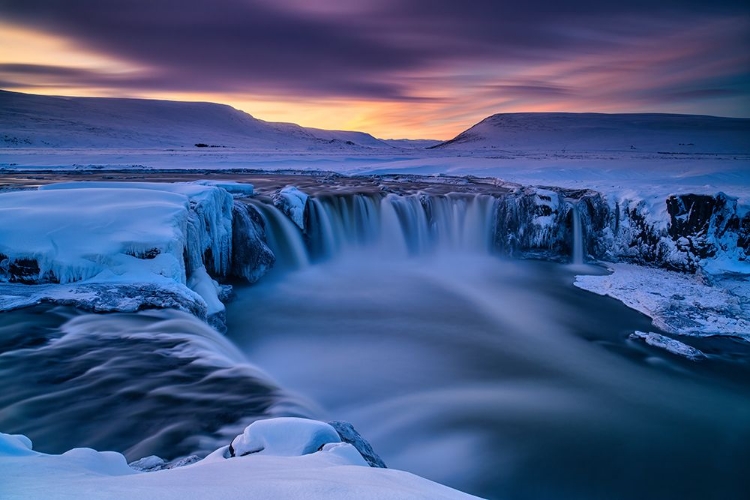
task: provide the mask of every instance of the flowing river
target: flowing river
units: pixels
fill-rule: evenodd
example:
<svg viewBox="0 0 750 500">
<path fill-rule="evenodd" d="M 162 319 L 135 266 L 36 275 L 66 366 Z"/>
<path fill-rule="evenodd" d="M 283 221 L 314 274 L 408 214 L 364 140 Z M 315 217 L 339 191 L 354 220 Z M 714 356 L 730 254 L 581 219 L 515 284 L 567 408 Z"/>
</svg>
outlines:
<svg viewBox="0 0 750 500">
<path fill-rule="evenodd" d="M 319 197 L 313 200 L 306 236 L 274 207 L 253 201 L 265 221 L 267 239 L 278 260 L 275 269 L 254 286 L 236 286 L 236 299 L 227 306 L 227 335 L 223 336 L 187 314 L 170 311 L 93 315 L 62 307 L 43 306 L 2 314 L 0 325 L 0 372 L 4 387 L 0 399 L 0 430 L 28 434 L 41 451 L 60 452 L 77 445 L 119 450 L 133 460 L 152 453 L 168 458 L 207 453 L 227 442 L 253 419 L 280 414 L 351 421 L 388 464 L 488 498 L 549 499 L 743 498 L 750 489 L 750 373 L 747 347 L 731 340 L 692 341 L 710 356 L 697 364 L 627 338 L 634 330 L 654 331 L 648 319 L 617 302 L 572 287 L 575 272 L 605 272 L 599 267 L 501 259 L 491 253 L 494 200 L 488 196 L 444 196 L 425 204 L 416 196 Z"/>
</svg>

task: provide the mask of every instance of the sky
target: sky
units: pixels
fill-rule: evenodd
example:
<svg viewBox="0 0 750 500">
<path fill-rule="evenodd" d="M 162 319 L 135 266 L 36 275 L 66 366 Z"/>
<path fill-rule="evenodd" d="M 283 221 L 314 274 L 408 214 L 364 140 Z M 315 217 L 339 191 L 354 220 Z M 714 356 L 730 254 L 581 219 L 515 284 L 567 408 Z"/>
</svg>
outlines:
<svg viewBox="0 0 750 500">
<path fill-rule="evenodd" d="M 0 0 L 0 89 L 54 95 L 129 97 L 211 101 L 229 104 L 264 120 L 293 122 L 312 127 L 365 131 L 382 138 L 450 138 L 493 113 L 540 111 L 598 112 L 668 112 L 750 117 L 750 1 L 641 0 L 610 2 L 603 0 L 169 0 Z"/>
</svg>

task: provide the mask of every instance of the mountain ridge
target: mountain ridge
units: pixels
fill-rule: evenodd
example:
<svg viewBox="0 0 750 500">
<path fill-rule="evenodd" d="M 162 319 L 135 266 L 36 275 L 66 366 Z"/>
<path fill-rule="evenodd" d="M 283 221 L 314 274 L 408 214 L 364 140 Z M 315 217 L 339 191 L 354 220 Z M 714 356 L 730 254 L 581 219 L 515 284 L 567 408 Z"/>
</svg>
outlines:
<svg viewBox="0 0 750 500">
<path fill-rule="evenodd" d="M 394 149 L 395 147 L 366 133 L 308 128 L 293 123 L 267 122 L 228 105 L 208 102 L 190 102 L 152 99 L 46 96 L 0 90 L 0 147 L 83 148 L 147 148 L 211 146 L 257 149 L 325 150 L 330 149 Z"/>
<path fill-rule="evenodd" d="M 449 140 L 433 146 L 429 149 L 460 150 L 480 150 L 485 149 L 515 150 L 582 151 L 618 151 L 637 150 L 651 152 L 716 154 L 750 153 L 750 119 L 663 113 L 555 113 L 502 113 L 491 115 Z"/>
</svg>

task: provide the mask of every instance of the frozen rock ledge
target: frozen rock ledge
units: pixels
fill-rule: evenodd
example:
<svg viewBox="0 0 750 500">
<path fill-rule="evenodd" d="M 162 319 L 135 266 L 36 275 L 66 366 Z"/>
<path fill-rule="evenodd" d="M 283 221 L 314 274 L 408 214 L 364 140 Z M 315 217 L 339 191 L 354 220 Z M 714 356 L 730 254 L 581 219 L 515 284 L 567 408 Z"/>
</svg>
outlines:
<svg viewBox="0 0 750 500">
<path fill-rule="evenodd" d="M 603 296 L 609 296 L 622 302 L 627 306 L 651 317 L 655 326 L 670 334 L 698 336 L 725 335 L 750 340 L 750 281 L 732 276 L 711 276 L 691 275 L 660 269 L 627 264 L 607 264 L 612 274 L 604 276 L 581 275 L 576 277 L 575 286 Z"/>
<path fill-rule="evenodd" d="M 131 311 L 155 307 L 174 307 L 192 313 L 220 328 L 223 324 L 225 288 L 214 280 L 237 272 L 248 279 L 257 277 L 248 266 L 255 262 L 233 263 L 233 215 L 235 206 L 232 194 L 218 186 L 192 183 L 77 182 L 46 185 L 39 190 L 0 193 L 0 310 L 7 310 L 43 302 L 63 303 L 94 311 Z M 252 192 L 252 185 L 242 185 L 243 193 Z M 165 299 L 160 302 L 160 291 Z"/>
</svg>

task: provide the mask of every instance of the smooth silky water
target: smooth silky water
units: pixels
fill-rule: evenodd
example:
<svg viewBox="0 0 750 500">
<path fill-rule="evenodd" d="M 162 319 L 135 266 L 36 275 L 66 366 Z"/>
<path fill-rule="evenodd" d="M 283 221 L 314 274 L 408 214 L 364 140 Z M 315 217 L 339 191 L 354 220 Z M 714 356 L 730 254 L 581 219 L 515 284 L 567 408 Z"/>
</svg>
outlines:
<svg viewBox="0 0 750 500">
<path fill-rule="evenodd" d="M 572 287 L 575 273 L 605 271 L 599 267 L 583 266 L 579 241 L 573 266 L 537 261 L 505 261 L 491 254 L 492 198 L 440 198 L 422 211 L 416 197 L 385 197 L 377 203 L 354 199 L 314 200 L 310 223 L 321 231 L 307 236 L 312 264 L 280 261 L 278 270 L 255 286 L 238 288 L 236 300 L 228 306 L 228 337 L 256 364 L 268 371 L 285 387 L 318 402 L 322 418 L 349 419 L 372 443 L 388 464 L 489 498 L 744 498 L 750 486 L 750 382 L 745 361 L 714 358 L 698 365 L 627 339 L 634 330 L 655 331 L 648 318 L 614 301 Z M 298 230 L 286 233 L 288 247 L 305 248 Z M 440 223 L 430 222 L 424 212 L 440 213 Z M 728 340 L 725 349 L 748 353 Z"/>
<path fill-rule="evenodd" d="M 491 253 L 495 199 L 483 195 L 420 196 L 367 195 L 311 198 L 306 236 L 274 207 L 253 201 L 265 222 L 267 239 L 278 259 L 275 269 L 254 286 L 236 286 L 236 299 L 227 308 L 228 332 L 226 338 L 187 314 L 171 311 L 94 315 L 62 307 L 43 306 L 0 314 L 0 431 L 28 434 L 40 451 L 61 452 L 76 446 L 119 450 L 133 460 L 152 453 L 170 459 L 193 453 L 203 455 L 226 443 L 254 418 L 283 415 L 350 420 L 389 464 L 485 497 L 522 499 L 745 498 L 750 488 L 750 378 L 747 347 L 730 340 L 690 341 L 712 356 L 697 364 L 627 339 L 632 330 L 653 330 L 648 319 L 619 303 L 572 287 L 575 272 L 605 272 L 593 266 L 503 260 Z"/>
</svg>

